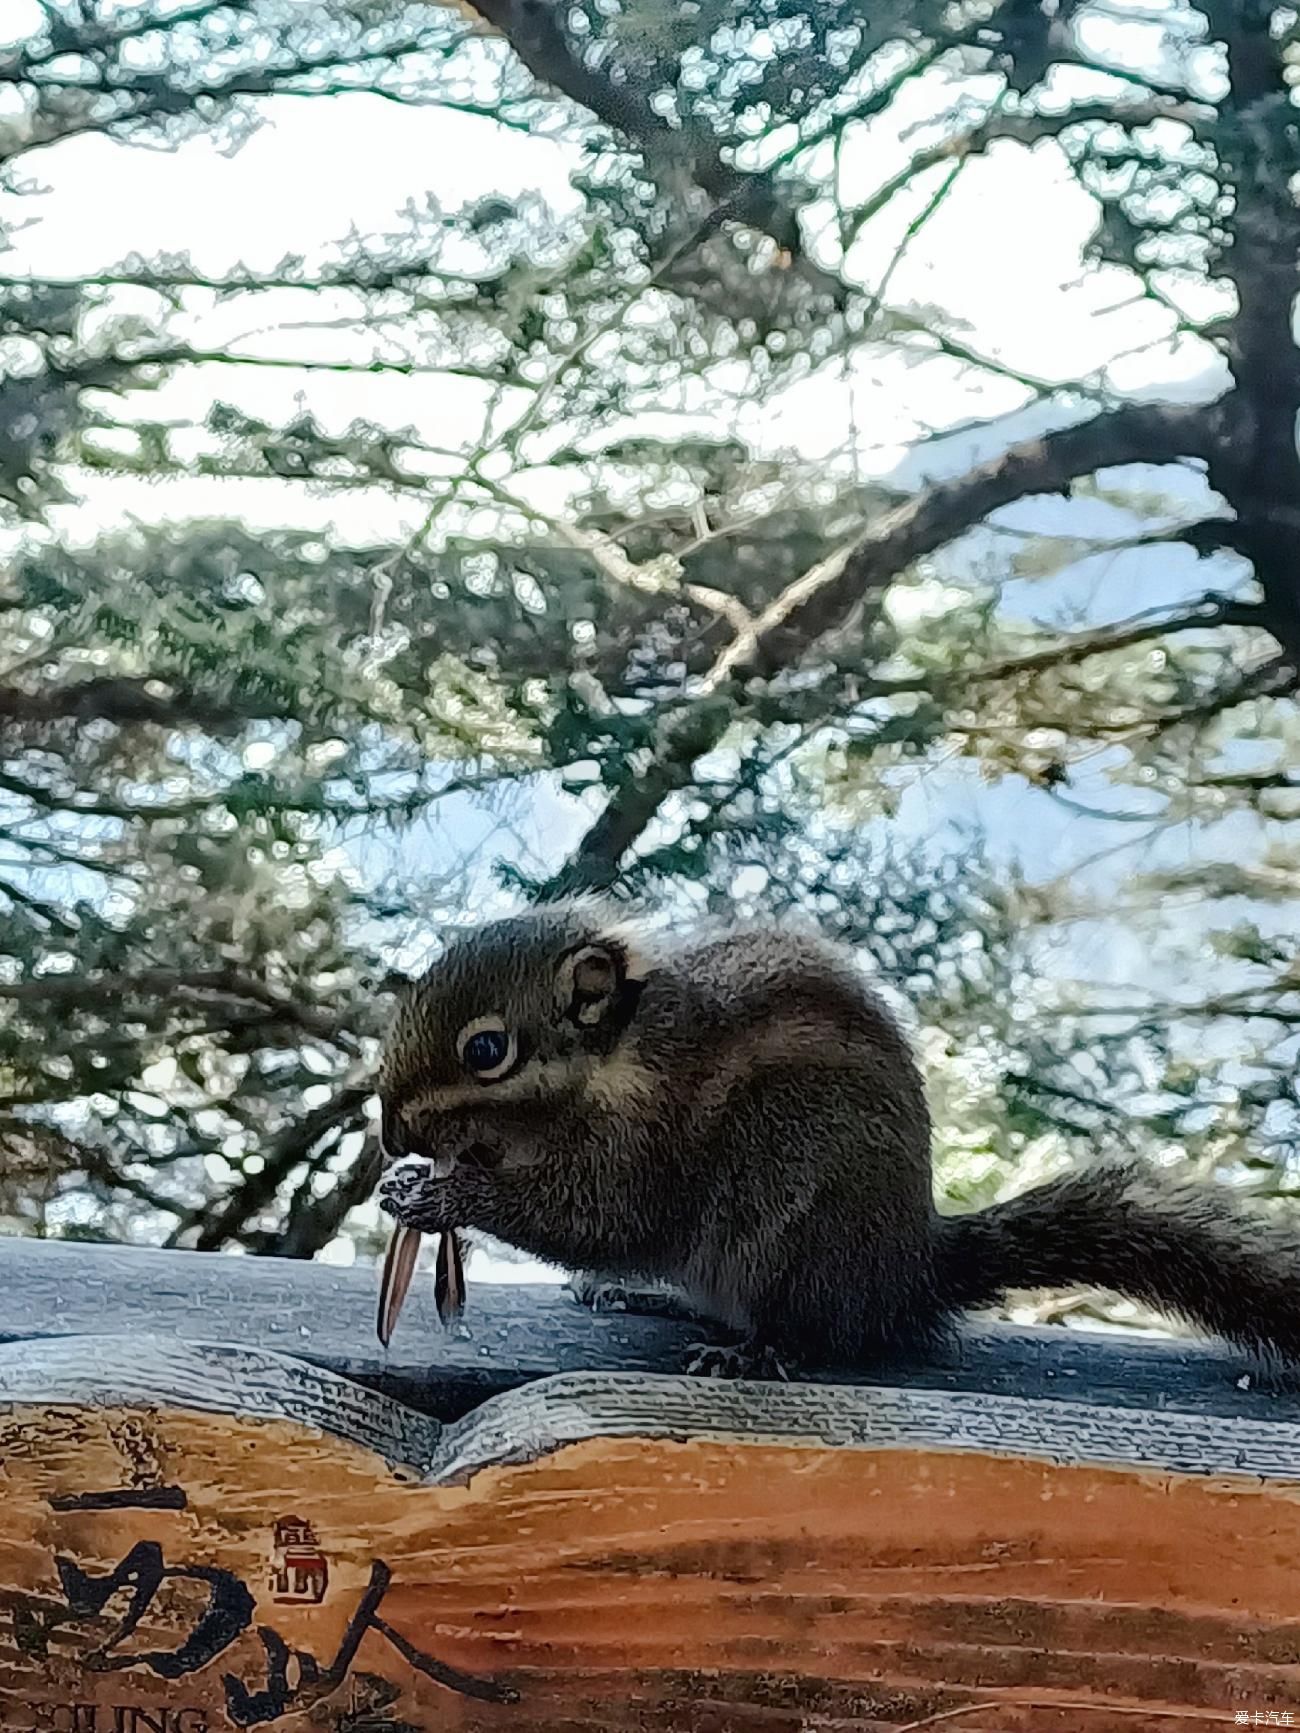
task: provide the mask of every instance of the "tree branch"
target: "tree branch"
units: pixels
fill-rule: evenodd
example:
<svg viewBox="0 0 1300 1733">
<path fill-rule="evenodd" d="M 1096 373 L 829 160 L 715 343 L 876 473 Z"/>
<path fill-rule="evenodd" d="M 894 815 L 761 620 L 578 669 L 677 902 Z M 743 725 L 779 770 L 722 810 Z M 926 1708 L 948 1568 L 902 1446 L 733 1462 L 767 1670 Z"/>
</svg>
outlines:
<svg viewBox="0 0 1300 1733">
<path fill-rule="evenodd" d="M 291 1024 L 335 1046 L 355 1051 L 355 1040 L 332 1015 L 288 998 L 257 978 L 232 968 L 194 971 L 154 970 L 96 975 L 56 974 L 0 984 L 0 1001 L 57 1004 L 84 1009 L 111 1007 L 118 1011 L 131 1000 L 150 999 L 226 997 L 251 1002 L 263 1008 L 271 1017 Z"/>
<path fill-rule="evenodd" d="M 1016 142 L 1028 147 L 1042 139 L 1055 138 L 1075 127 L 1091 124 L 1135 129 L 1165 119 L 1183 123 L 1196 132 L 1214 120 L 1213 109 L 1197 104 L 1154 97 L 1125 103 L 1105 100 L 1080 103 L 1058 114 L 1009 114 L 1000 110 L 972 128 L 917 152 L 901 170 L 887 181 L 854 214 L 852 231 L 854 235 L 920 174 L 944 163 L 984 153 L 996 141 Z"/>
<path fill-rule="evenodd" d="M 489 789 L 536 774 L 539 765 L 528 764 L 450 777 L 435 789 L 420 788 L 403 797 L 349 801 L 326 795 L 321 787 L 308 782 L 289 787 L 266 785 L 266 805 L 279 811 L 321 815 L 339 821 L 358 819 L 406 818 L 452 795 Z M 125 824 L 188 821 L 226 808 L 235 790 L 229 787 L 185 800 L 131 803 L 101 796 L 83 797 L 79 789 L 61 795 L 8 771 L 0 770 L 0 790 L 32 803 L 43 814 L 73 813 L 83 816 L 113 819 Z M 26 846 L 49 846 L 38 840 L 15 837 L 11 820 L 7 832 Z M 108 871 L 109 867 L 94 865 L 93 870 Z"/>
<path fill-rule="evenodd" d="M 1237 1017 L 1278 1023 L 1290 1026 L 1300 1025 L 1300 1004 L 1291 1007 L 1259 1003 L 1257 992 L 1244 991 L 1193 1002 L 1168 1001 L 1134 1005 L 1070 1006 L 1061 1009 L 1062 1016 L 1091 1018 L 1124 1017 L 1136 1018 L 1135 1029 L 1151 1028 L 1181 1019 L 1211 1020 L 1223 1017 Z"/>
<path fill-rule="evenodd" d="M 169 727 L 195 725 L 215 732 L 239 726 L 250 720 L 283 717 L 284 705 L 233 704 L 181 686 L 163 692 L 155 689 L 168 683 L 155 678 L 104 676 L 31 692 L 15 686 L 0 686 L 0 725 L 41 726 L 60 721 L 76 722 L 105 721 L 121 726 L 148 724 Z"/>
<path fill-rule="evenodd" d="M 147 1182 L 127 1174 L 116 1166 L 107 1152 L 88 1142 L 68 1140 L 71 1149 L 75 1151 L 82 1175 L 105 1190 L 121 1192 L 159 1213 L 175 1218 L 183 1214 L 183 1205 L 159 1192 Z"/>
<path fill-rule="evenodd" d="M 1137 463 L 1165 463 L 1188 457 L 1211 458 L 1223 437 L 1219 414 L 1212 408 L 1127 405 L 1085 422 L 1020 444 L 952 481 L 937 483 L 887 513 L 853 548 L 792 588 L 790 604 L 748 654 L 733 657 L 737 674 L 771 674 L 790 660 L 792 647 L 806 651 L 822 634 L 834 628 L 850 608 L 877 593 L 905 569 L 966 533 L 993 512 L 1030 497 L 1066 492 L 1074 479 L 1101 469 Z"/>
<path fill-rule="evenodd" d="M 1069 636 L 1054 646 L 974 667 L 956 669 L 938 679 L 871 683 L 871 695 L 920 689 L 940 698 L 954 688 L 1007 680 L 1076 664 L 1086 659 L 1180 632 L 1211 629 L 1224 625 L 1264 628 L 1266 614 L 1258 604 L 1239 602 L 1230 598 L 1207 597 L 1190 609 L 1174 616 L 1158 610 L 1126 621 Z"/>
<path fill-rule="evenodd" d="M 254 1244 L 259 1254 L 286 1257 L 311 1258 L 336 1236 L 350 1211 L 370 1198 L 378 1181 L 381 1163 L 377 1140 L 372 1138 L 351 1168 L 339 1176 L 333 1188 L 322 1197 L 315 1197 L 309 1179 L 301 1186 L 290 1204 L 283 1229 Z"/>
<path fill-rule="evenodd" d="M 1300 658 L 1300 581 L 1296 580 L 1294 504 L 1300 481 L 1295 431 L 1300 410 L 1300 360 L 1293 329 L 1300 247 L 1300 219 L 1293 188 L 1294 156 L 1284 119 L 1290 102 L 1286 46 L 1242 0 L 1209 0 L 1204 9 L 1226 52 L 1229 80 L 1216 141 L 1226 191 L 1232 192 L 1231 244 L 1222 250 L 1222 273 L 1234 290 L 1238 309 L 1228 325 L 1227 350 L 1241 422 L 1237 438 L 1216 451 L 1209 478 L 1236 511 L 1240 526 L 1239 546 L 1264 590 L 1273 633 Z"/>
<path fill-rule="evenodd" d="M 181 1214 L 181 1206 L 157 1191 L 145 1181 L 119 1171 L 108 1151 L 91 1143 L 72 1138 L 63 1130 L 40 1120 L 23 1118 L 15 1113 L 0 1113 L 0 1153 L 4 1153 L 6 1142 L 43 1148 L 52 1172 L 57 1167 L 67 1174 L 80 1173 L 106 1191 L 122 1192 L 150 1208 L 175 1217 Z"/>
<path fill-rule="evenodd" d="M 697 702 L 667 716 L 651 762 L 619 786 L 562 869 L 537 889 L 539 899 L 608 887 L 616 879 L 622 858 L 670 794 L 688 785 L 695 760 L 716 747 L 745 704 L 744 683 L 794 665 L 854 607 L 877 612 L 889 585 L 901 571 L 972 529 L 990 513 L 1026 497 L 1065 491 L 1074 479 L 1102 468 L 1138 462 L 1160 463 L 1212 453 L 1223 433 L 1215 409 L 1134 405 L 1108 412 L 1088 422 L 1024 442 L 955 480 L 934 485 L 888 513 L 861 539 L 830 556 L 790 585 L 722 650 L 698 688 Z"/>
<path fill-rule="evenodd" d="M 1228 790 L 1238 790 L 1263 793 L 1291 793 L 1300 795 L 1300 775 L 1283 770 L 1264 772 L 1245 772 L 1196 778 L 1189 784 L 1193 789 Z"/>
<path fill-rule="evenodd" d="M 49 48 L 34 51 L 25 49 L 9 59 L 0 60 L 0 82 L 19 82 L 30 78 L 33 73 L 72 54 L 88 58 L 109 53 L 143 36 L 164 28 L 172 30 L 184 24 L 200 21 L 219 11 L 231 14 L 251 11 L 256 0 L 197 0 L 190 6 L 168 11 L 163 19 L 151 7 L 136 19 L 115 27 L 100 24 L 86 25 L 58 38 Z"/>
<path fill-rule="evenodd" d="M 29 289 L 36 292 L 133 287 L 160 291 L 197 289 L 221 295 L 291 290 L 312 293 L 340 288 L 361 293 L 379 293 L 432 280 L 441 286 L 449 275 L 433 270 L 426 260 L 371 267 L 366 261 L 333 268 L 308 278 L 279 271 L 260 273 L 243 268 L 218 275 L 170 267 L 110 268 L 73 276 L 44 276 L 0 273 L 0 289 Z"/>
<path fill-rule="evenodd" d="M 54 906 L 5 878 L 0 878 L 0 896 L 15 905 L 26 909 L 53 930 L 58 931 L 69 937 L 73 937 L 80 931 L 75 924 L 67 920 Z"/>
<path fill-rule="evenodd" d="M 267 1148 L 263 1163 L 256 1173 L 246 1174 L 237 1187 L 213 1210 L 186 1218 L 172 1237 L 173 1243 L 191 1226 L 202 1224 L 195 1244 L 198 1250 L 215 1250 L 239 1235 L 253 1217 L 270 1205 L 280 1187 L 299 1164 L 309 1159 L 326 1139 L 332 1140 L 358 1118 L 371 1093 L 370 1086 L 348 1085 L 341 1087 L 330 1100 L 283 1127 Z"/>
<path fill-rule="evenodd" d="M 676 127 L 651 104 L 650 93 L 629 79 L 619 81 L 589 63 L 571 47 L 559 21 L 564 11 L 532 0 L 468 0 L 474 11 L 504 36 L 527 69 L 540 83 L 556 90 L 640 149 L 652 170 L 665 164 L 680 165 L 684 151 L 692 180 L 714 203 L 707 229 L 713 231 L 729 218 L 768 236 L 788 253 L 811 286 L 838 303 L 845 297 L 844 284 L 805 256 L 796 208 L 771 171 L 743 172 L 726 160 L 718 143 L 701 126 Z"/>
<path fill-rule="evenodd" d="M 366 360 L 329 360 L 243 353 L 226 350 L 202 350 L 189 345 L 179 344 L 133 356 L 111 354 L 61 369 L 50 368 L 59 378 L 80 388 L 113 388 L 126 375 L 148 368 L 171 368 L 183 365 L 205 365 L 340 374 L 392 374 L 405 377 L 423 376 L 464 378 L 496 386 L 514 386 L 527 390 L 528 382 L 490 368 L 457 363 L 435 364 L 377 358 Z"/>
<path fill-rule="evenodd" d="M 163 120 L 201 108 L 204 103 L 225 104 L 239 98 L 288 94 L 378 94 L 395 100 L 393 93 L 362 84 L 343 83 L 335 87 L 309 83 L 313 75 L 377 66 L 388 67 L 408 54 L 417 54 L 430 46 L 427 32 L 420 31 L 389 43 L 352 54 L 326 54 L 300 57 L 293 65 L 259 70 L 241 69 L 222 80 L 181 90 L 152 72 L 103 83 L 89 90 L 75 84 L 69 87 L 84 96 L 97 95 L 110 103 L 109 109 L 56 118 L 44 114 L 45 124 L 7 150 L 0 150 L 0 166 L 20 154 L 25 155 L 95 132 L 110 135 L 129 125 Z M 58 90 L 51 80 L 42 89 Z"/>
</svg>

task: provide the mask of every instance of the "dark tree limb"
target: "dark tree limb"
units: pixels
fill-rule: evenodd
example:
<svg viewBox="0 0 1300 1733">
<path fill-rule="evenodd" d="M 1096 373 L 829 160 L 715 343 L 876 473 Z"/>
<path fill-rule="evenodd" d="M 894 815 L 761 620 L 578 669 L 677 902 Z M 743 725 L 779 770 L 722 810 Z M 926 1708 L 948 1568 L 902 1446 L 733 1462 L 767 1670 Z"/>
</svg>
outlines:
<svg viewBox="0 0 1300 1733">
<path fill-rule="evenodd" d="M 1300 794 L 1300 773 L 1284 771 L 1246 772 L 1210 776 L 1196 779 L 1190 786 L 1199 789 L 1236 789 L 1251 792 L 1288 792 Z"/>
<path fill-rule="evenodd" d="M 34 691 L 10 685 L 0 687 L 0 727 L 38 727 L 60 722 L 106 721 L 118 726 L 149 724 L 168 728 L 195 726 L 211 731 L 224 731 L 241 726 L 251 719 L 281 718 L 285 706 L 244 701 L 234 703 L 156 678 L 114 677 L 87 679 L 60 685 L 45 685 Z"/>
<path fill-rule="evenodd" d="M 1222 270 L 1236 292 L 1237 310 L 1228 327 L 1227 353 L 1236 389 L 1233 395 L 1239 419 L 1237 436 L 1211 453 L 1210 479 L 1235 510 L 1240 525 L 1236 545 L 1249 558 L 1265 594 L 1270 630 L 1300 660 L 1300 572 L 1296 558 L 1295 503 L 1300 494 L 1300 463 L 1295 440 L 1300 407 L 1300 354 L 1293 332 L 1300 240 L 1300 213 L 1293 188 L 1298 167 L 1292 126 L 1286 122 L 1290 100 L 1285 42 L 1269 30 L 1269 11 L 1256 0 L 1208 0 L 1205 9 L 1228 58 L 1229 89 L 1222 103 L 1215 143 L 1235 206 L 1230 218 L 1231 244 L 1223 253 Z"/>
<path fill-rule="evenodd" d="M 185 1219 L 170 1243 L 177 1243 L 187 1230 L 198 1226 L 195 1250 L 215 1250 L 241 1236 L 252 1219 L 273 1202 L 280 1188 L 299 1165 L 312 1160 L 324 1146 L 331 1146 L 344 1131 L 359 1126 L 364 1106 L 372 1091 L 369 1086 L 347 1084 L 338 1089 L 331 1099 L 285 1126 L 268 1144 L 262 1166 L 256 1173 L 247 1174 L 218 1206 Z"/>
<path fill-rule="evenodd" d="M 883 590 L 901 572 L 973 528 L 993 512 L 1032 497 L 1066 492 L 1073 480 L 1105 468 L 1141 463 L 1162 464 L 1188 458 L 1211 459 L 1224 436 L 1222 415 L 1213 408 L 1129 405 L 1097 415 L 1086 422 L 1021 443 L 954 480 L 935 484 L 882 516 L 845 556 L 837 570 L 831 565 L 817 581 L 791 587 L 783 614 L 774 617 L 747 653 L 733 649 L 726 652 L 737 674 L 770 675 L 839 624 L 850 609 Z"/>
<path fill-rule="evenodd" d="M 335 1045 L 350 1047 L 354 1044 L 336 1018 L 323 1011 L 288 998 L 255 977 L 231 968 L 188 972 L 152 970 L 94 976 L 57 974 L 0 984 L 0 999 L 19 1003 L 60 1004 L 70 1008 L 122 1011 L 124 1005 L 141 998 L 159 1002 L 219 996 L 255 1003 L 269 1015 Z"/>
<path fill-rule="evenodd" d="M 563 868 L 538 890 L 541 898 L 610 887 L 617 877 L 621 861 L 670 794 L 690 784 L 694 761 L 715 747 L 746 703 L 746 683 L 795 664 L 851 610 L 864 610 L 868 620 L 878 611 L 890 583 L 910 565 L 960 537 L 998 509 L 1030 496 L 1064 492 L 1073 480 L 1106 467 L 1145 462 L 1160 464 L 1190 457 L 1209 458 L 1225 435 L 1221 413 L 1213 408 L 1132 405 L 1098 415 L 1086 422 L 1020 444 L 955 480 L 934 485 L 886 514 L 858 542 L 825 560 L 794 582 L 723 649 L 703 683 L 706 696 L 692 716 L 689 707 L 665 727 L 650 764 L 616 790 Z"/>
<path fill-rule="evenodd" d="M 352 1167 L 339 1176 L 333 1188 L 322 1197 L 315 1197 L 310 1175 L 291 1200 L 283 1228 L 279 1233 L 250 1241 L 251 1248 L 260 1254 L 296 1258 L 311 1258 L 338 1234 L 348 1214 L 371 1196 L 379 1179 L 380 1154 L 376 1140 L 370 1140 Z"/>
<path fill-rule="evenodd" d="M 772 170 L 745 172 L 728 162 L 717 140 L 702 126 L 675 126 L 651 104 L 651 92 L 629 79 L 617 79 L 588 61 L 566 35 L 561 21 L 564 9 L 534 0 L 468 0 L 474 11 L 505 37 L 520 60 L 538 82 L 561 93 L 641 151 L 652 170 L 685 163 L 692 181 L 713 205 L 703 232 L 713 232 L 724 220 L 736 221 L 768 236 L 794 260 L 801 274 L 813 287 L 840 305 L 847 295 L 844 284 L 805 256 L 796 205 Z M 893 88 L 881 95 L 878 106 L 885 107 Z M 874 101 L 870 97 L 858 114 L 870 112 Z"/>
</svg>

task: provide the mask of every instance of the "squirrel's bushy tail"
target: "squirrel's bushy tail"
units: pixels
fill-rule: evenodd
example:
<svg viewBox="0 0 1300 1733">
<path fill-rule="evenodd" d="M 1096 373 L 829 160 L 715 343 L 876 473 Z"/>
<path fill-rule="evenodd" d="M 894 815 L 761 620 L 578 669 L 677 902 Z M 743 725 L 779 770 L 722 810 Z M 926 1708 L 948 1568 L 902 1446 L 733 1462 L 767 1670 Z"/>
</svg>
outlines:
<svg viewBox="0 0 1300 1733">
<path fill-rule="evenodd" d="M 1062 1178 L 980 1212 L 941 1219 L 938 1237 L 938 1285 L 944 1302 L 955 1310 L 998 1302 L 1009 1289 L 1099 1285 L 1254 1351 L 1272 1351 L 1300 1363 L 1300 1235 L 1268 1219 L 1253 1220 L 1218 1190 L 1164 1186 L 1129 1167 L 1107 1167 Z"/>
</svg>

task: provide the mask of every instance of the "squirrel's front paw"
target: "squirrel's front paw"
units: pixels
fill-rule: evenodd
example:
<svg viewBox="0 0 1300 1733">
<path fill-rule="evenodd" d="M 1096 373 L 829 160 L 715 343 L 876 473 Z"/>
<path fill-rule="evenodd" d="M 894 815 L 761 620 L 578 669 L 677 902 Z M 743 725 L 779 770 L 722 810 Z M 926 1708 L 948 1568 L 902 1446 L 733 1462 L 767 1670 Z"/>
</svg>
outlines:
<svg viewBox="0 0 1300 1733">
<path fill-rule="evenodd" d="M 578 1303 L 594 1312 L 609 1311 L 624 1311 L 628 1310 L 629 1290 L 621 1283 L 603 1278 L 590 1272 L 580 1272 L 572 1275 L 567 1284 L 568 1289 Z"/>
<path fill-rule="evenodd" d="M 650 1286 L 603 1277 L 590 1272 L 580 1272 L 571 1277 L 567 1285 L 577 1302 L 595 1312 L 618 1312 L 677 1320 L 699 1321 L 681 1296 L 668 1286 Z"/>
<path fill-rule="evenodd" d="M 789 1381 L 789 1373 L 770 1345 L 754 1341 L 746 1341 L 733 1346 L 721 1346 L 703 1343 L 694 1345 L 688 1352 L 685 1370 L 688 1375 L 734 1380 Z"/>
<path fill-rule="evenodd" d="M 450 1202 L 447 1179 L 438 1174 L 432 1162 L 422 1156 L 406 1155 L 394 1161 L 382 1175 L 377 1192 L 380 1209 L 404 1226 L 432 1232 L 460 1225 L 453 1220 L 448 1208 Z"/>
</svg>

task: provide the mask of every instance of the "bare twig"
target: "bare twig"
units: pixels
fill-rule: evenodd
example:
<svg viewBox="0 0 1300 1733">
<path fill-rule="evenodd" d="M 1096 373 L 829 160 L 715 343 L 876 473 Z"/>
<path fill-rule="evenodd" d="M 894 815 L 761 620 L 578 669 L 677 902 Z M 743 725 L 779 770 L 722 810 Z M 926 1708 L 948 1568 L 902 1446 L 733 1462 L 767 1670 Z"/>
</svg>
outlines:
<svg viewBox="0 0 1300 1733">
<path fill-rule="evenodd" d="M 0 999 L 18 1003 L 58 1004 L 85 1009 L 118 1008 L 134 1000 L 205 999 L 215 995 L 255 1003 L 276 1019 L 293 1024 L 324 1041 L 351 1050 L 356 1041 L 333 1015 L 288 998 L 252 975 L 233 969 L 199 970 L 190 973 L 159 969 L 98 975 L 55 974 L 0 984 Z"/>
<path fill-rule="evenodd" d="M 312 1159 L 323 1143 L 332 1144 L 349 1124 L 358 1120 L 371 1091 L 369 1087 L 350 1083 L 339 1088 L 329 1101 L 288 1123 L 269 1144 L 258 1172 L 245 1175 L 238 1186 L 214 1209 L 193 1212 L 183 1220 L 172 1237 L 173 1243 L 195 1224 L 200 1226 L 195 1248 L 212 1251 L 243 1233 L 251 1219 L 268 1206 L 299 1164 Z"/>
</svg>

